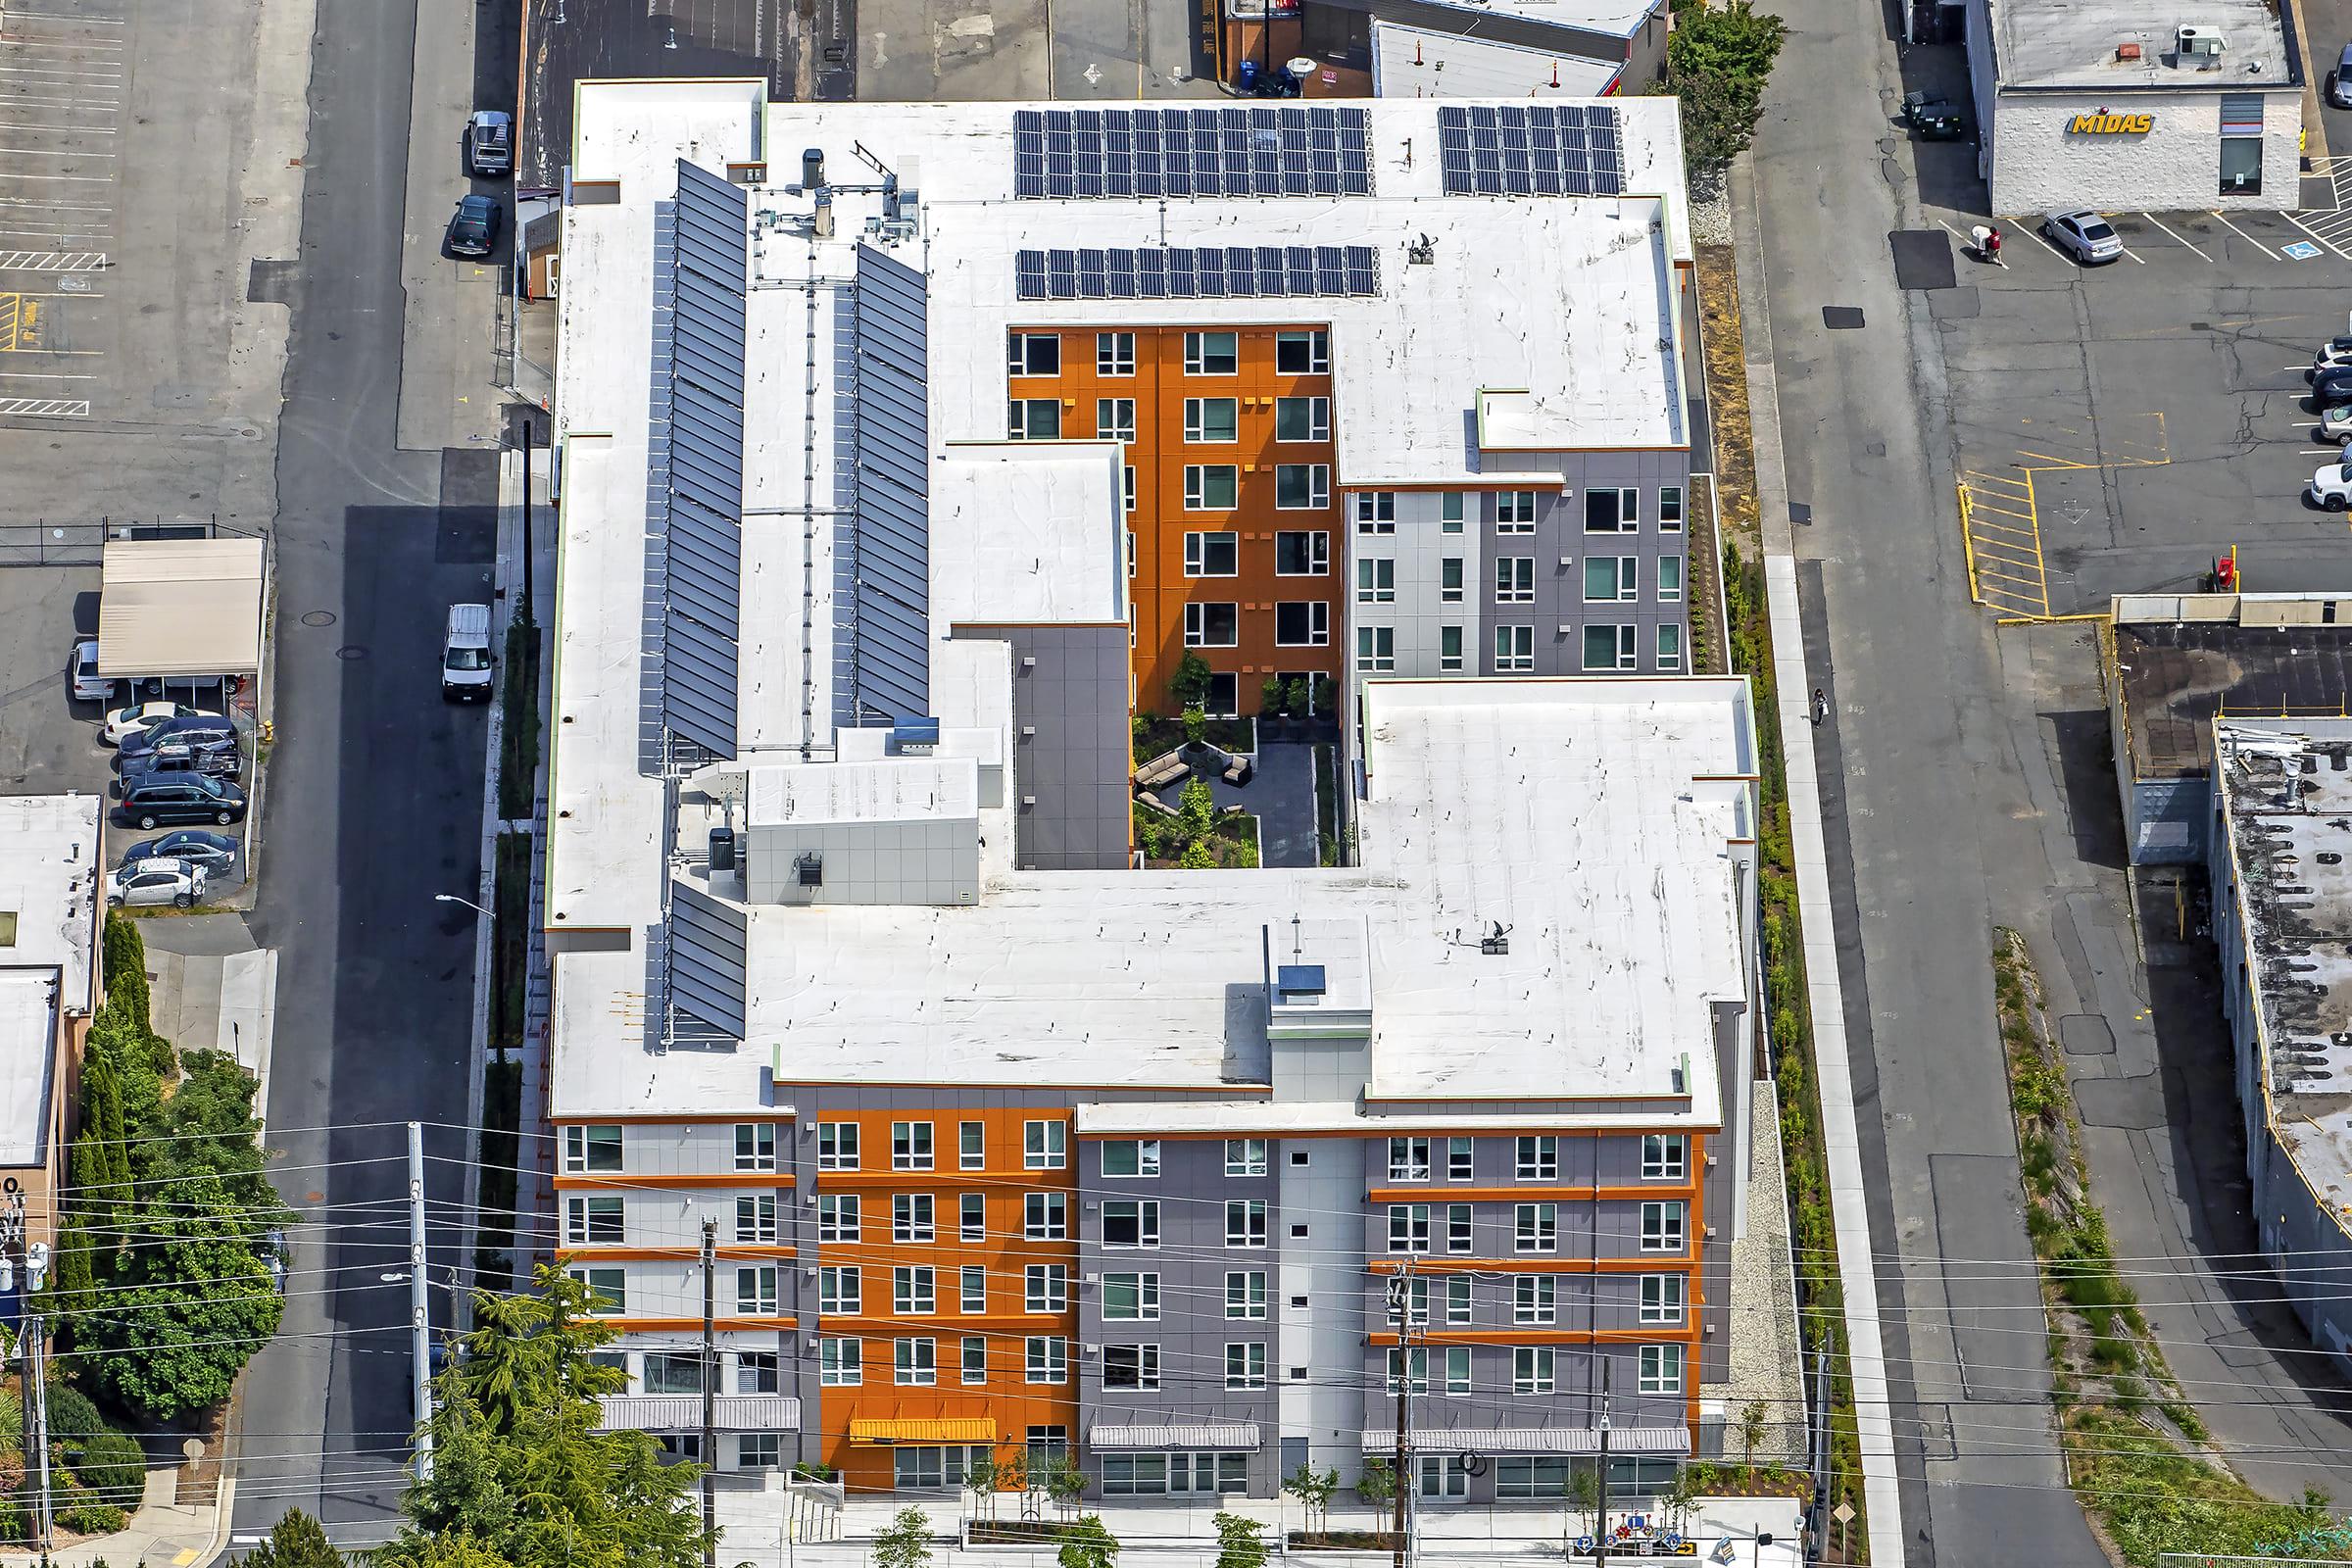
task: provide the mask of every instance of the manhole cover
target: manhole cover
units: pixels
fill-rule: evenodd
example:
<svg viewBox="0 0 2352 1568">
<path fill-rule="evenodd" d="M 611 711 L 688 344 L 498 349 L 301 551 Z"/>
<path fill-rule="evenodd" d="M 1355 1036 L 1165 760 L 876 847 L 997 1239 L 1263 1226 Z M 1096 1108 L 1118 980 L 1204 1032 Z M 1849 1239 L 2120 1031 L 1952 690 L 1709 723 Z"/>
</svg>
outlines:
<svg viewBox="0 0 2352 1568">
<path fill-rule="evenodd" d="M 333 624 L 338 617 L 332 612 L 323 611 L 314 611 L 304 613 L 300 618 L 303 625 L 314 627 L 323 627 Z"/>
<path fill-rule="evenodd" d="M 335 651 L 335 658 L 347 662 L 355 662 L 365 660 L 368 656 L 368 649 L 360 645 L 343 645 Z"/>
<path fill-rule="evenodd" d="M 1822 311 L 1825 327 L 1834 330 L 1845 330 L 1860 329 L 1864 326 L 1864 311 L 1859 307 L 1823 306 Z"/>
</svg>

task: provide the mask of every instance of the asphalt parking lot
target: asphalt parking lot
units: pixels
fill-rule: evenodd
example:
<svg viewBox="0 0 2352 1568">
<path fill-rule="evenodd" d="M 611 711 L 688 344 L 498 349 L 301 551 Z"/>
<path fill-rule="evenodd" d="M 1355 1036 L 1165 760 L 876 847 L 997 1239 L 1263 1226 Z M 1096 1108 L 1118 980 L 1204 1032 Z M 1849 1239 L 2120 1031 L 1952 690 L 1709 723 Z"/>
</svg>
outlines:
<svg viewBox="0 0 2352 1568">
<path fill-rule="evenodd" d="M 2339 454 L 2317 442 L 2304 372 L 2319 342 L 2352 328 L 2352 233 L 2337 237 L 2329 214 L 2110 213 L 2127 254 L 2087 270 L 2030 230 L 2006 229 L 2002 268 L 1975 262 L 1964 246 L 1975 216 L 1930 208 L 1951 250 L 1953 277 L 1924 294 L 1948 371 L 1953 464 L 1964 487 L 1974 590 L 1992 612 L 2034 618 L 2103 611 L 2114 593 L 2196 590 L 2217 556 L 2235 546 L 2248 589 L 2346 581 L 2347 523 L 2302 499 L 2314 469 Z M 1906 283 L 1923 278 L 1913 250 Z"/>
</svg>

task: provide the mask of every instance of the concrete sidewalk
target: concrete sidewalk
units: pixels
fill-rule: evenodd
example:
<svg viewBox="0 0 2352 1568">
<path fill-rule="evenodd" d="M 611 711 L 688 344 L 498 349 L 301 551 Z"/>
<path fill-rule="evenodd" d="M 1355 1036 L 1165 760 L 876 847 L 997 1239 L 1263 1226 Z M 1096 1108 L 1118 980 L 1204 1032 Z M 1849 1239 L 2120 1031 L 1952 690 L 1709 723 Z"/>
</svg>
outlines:
<svg viewBox="0 0 2352 1568">
<path fill-rule="evenodd" d="M 100 1562 L 122 1568 L 137 1563 L 146 1568 L 190 1568 L 213 1561 L 226 1548 L 235 1486 L 233 1478 L 222 1477 L 216 1501 L 202 1506 L 181 1506 L 176 1500 L 176 1467 L 150 1468 L 143 1501 L 122 1531 L 69 1545 L 58 1545 L 45 1552 L 0 1551 L 0 1565 L 49 1564 L 54 1568 L 95 1568 Z"/>
</svg>

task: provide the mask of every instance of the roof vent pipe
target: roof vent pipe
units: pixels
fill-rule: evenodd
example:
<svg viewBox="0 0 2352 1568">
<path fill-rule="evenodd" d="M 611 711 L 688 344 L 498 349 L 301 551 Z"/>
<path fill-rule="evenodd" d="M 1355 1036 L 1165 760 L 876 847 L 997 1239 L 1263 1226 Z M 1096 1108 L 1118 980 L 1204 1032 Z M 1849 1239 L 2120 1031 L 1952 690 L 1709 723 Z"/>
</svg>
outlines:
<svg viewBox="0 0 2352 1568">
<path fill-rule="evenodd" d="M 817 148 L 808 148 L 804 150 L 802 157 L 802 184 L 805 190 L 813 191 L 824 184 L 824 150 Z"/>
</svg>

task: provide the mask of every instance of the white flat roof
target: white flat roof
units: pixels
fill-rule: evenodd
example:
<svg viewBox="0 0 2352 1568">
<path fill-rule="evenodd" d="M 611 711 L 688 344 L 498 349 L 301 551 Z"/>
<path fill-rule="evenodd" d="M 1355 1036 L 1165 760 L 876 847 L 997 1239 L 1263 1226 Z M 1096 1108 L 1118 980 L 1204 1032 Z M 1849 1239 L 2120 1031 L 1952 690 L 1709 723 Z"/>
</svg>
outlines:
<svg viewBox="0 0 2352 1568">
<path fill-rule="evenodd" d="M 823 763 L 757 765 L 749 769 L 747 824 L 751 827 L 920 821 L 976 817 L 978 810 L 977 767 L 970 759 L 902 757 Z"/>
<path fill-rule="evenodd" d="M 59 1012 L 93 1008 L 93 956 L 102 802 L 97 796 L 0 796 L 0 1166 L 24 1166 L 43 1163 L 54 1129 L 49 1127 Z"/>
<path fill-rule="evenodd" d="M 952 443 L 931 475 L 932 629 L 940 637 L 958 623 L 1125 621 L 1123 444 L 1115 441 L 1025 442 Z"/>
<path fill-rule="evenodd" d="M 1665 0 L 1428 0 L 1450 11 L 1478 16 L 1500 16 L 1529 20 L 1568 28 L 1631 37 L 1649 17 L 1663 9 Z"/>
<path fill-rule="evenodd" d="M 1717 1101 L 1712 1004 L 1746 996 L 1735 853 L 1755 832 L 1746 804 L 1757 764 L 1744 681 L 1672 678 L 1367 682 L 1364 716 L 1370 792 L 1359 810 L 1361 865 L 1348 869 L 994 874 L 970 907 L 755 906 L 748 913 L 747 1048 L 735 1056 L 730 1100 L 744 1101 L 766 1066 L 793 1081 L 1246 1092 L 1269 1084 L 1263 928 L 1360 920 L 1371 934 L 1372 1097 L 1410 1100 Z M 559 966 L 551 1112 L 559 1117 L 688 1107 L 724 1069 L 644 1050 L 642 957 L 567 955 Z M 1507 956 L 1482 955 L 1477 938 L 1495 922 L 1511 928 Z"/>
<path fill-rule="evenodd" d="M 1371 24 L 1372 74 L 1376 93 L 1385 98 L 1534 98 L 1542 101 L 1597 97 L 1609 93 L 1623 73 L 1624 62 L 1589 58 L 1529 46 L 1413 26 L 1374 18 Z"/>
<path fill-rule="evenodd" d="M 2151 89 L 2244 92 L 2291 88 L 2282 24 L 2275 0 L 1985 0 L 1991 10 L 1999 85 L 2004 88 Z M 2184 24 L 2220 32 L 2227 46 L 2215 71 L 2174 61 L 2176 33 Z M 2127 61 L 2117 57 L 2124 43 L 2139 44 L 2139 59 Z"/>
</svg>

